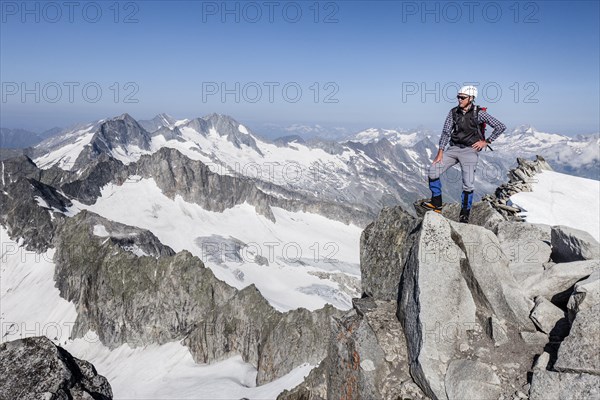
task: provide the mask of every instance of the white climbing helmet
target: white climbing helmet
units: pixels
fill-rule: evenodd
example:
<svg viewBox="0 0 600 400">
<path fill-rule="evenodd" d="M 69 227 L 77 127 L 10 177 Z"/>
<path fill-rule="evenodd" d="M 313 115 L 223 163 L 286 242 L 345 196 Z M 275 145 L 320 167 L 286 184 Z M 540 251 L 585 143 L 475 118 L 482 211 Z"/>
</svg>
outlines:
<svg viewBox="0 0 600 400">
<path fill-rule="evenodd" d="M 467 85 L 469 86 L 465 86 L 461 87 L 458 93 L 460 94 L 464 94 L 476 98 L 478 93 L 477 89 L 475 86 Z"/>
</svg>

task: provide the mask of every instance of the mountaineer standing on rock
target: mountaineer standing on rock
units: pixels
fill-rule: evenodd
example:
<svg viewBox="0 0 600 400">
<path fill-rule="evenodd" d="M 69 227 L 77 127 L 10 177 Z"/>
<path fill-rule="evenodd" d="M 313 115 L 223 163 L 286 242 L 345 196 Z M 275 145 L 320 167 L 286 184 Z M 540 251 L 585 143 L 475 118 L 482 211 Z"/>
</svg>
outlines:
<svg viewBox="0 0 600 400">
<path fill-rule="evenodd" d="M 460 162 L 463 189 L 461 200 L 460 222 L 468 223 L 472 203 L 475 173 L 480 151 L 497 138 L 506 129 L 505 125 L 490 115 L 482 108 L 473 103 L 477 95 L 477 88 L 473 86 L 463 86 L 459 91 L 457 97 L 459 105 L 451 109 L 446 118 L 439 143 L 439 150 L 428 171 L 429 187 L 432 193 L 431 200 L 420 203 L 422 207 L 440 213 L 442 209 L 442 187 L 440 178 L 441 174 L 454 165 Z M 489 138 L 485 139 L 484 132 L 486 123 L 495 128 Z M 449 150 L 443 151 L 449 143 Z"/>
</svg>

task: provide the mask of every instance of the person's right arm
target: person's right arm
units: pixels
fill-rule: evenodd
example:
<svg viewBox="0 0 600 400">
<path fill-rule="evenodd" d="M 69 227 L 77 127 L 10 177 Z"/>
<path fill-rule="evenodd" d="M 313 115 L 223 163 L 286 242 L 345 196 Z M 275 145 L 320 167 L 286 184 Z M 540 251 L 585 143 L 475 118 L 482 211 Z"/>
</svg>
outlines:
<svg viewBox="0 0 600 400">
<path fill-rule="evenodd" d="M 443 152 L 445 148 L 448 144 L 450 140 L 450 136 L 453 124 L 452 114 L 452 110 L 450 110 L 445 121 L 439 143 L 439 147 L 438 152 L 436 156 L 433 161 L 433 165 L 434 164 L 441 162 L 443 157 Z"/>
</svg>

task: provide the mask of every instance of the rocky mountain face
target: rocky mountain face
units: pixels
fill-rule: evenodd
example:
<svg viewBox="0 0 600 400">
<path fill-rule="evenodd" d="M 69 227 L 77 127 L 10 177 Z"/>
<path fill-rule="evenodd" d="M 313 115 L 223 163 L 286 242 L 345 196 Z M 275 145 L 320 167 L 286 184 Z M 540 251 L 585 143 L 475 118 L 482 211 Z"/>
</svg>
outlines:
<svg viewBox="0 0 600 400">
<path fill-rule="evenodd" d="M 146 131 L 151 133 L 156 131 L 161 128 L 173 129 L 177 125 L 177 120 L 169 115 L 165 113 L 161 113 L 150 120 L 139 120 L 138 122 Z"/>
<path fill-rule="evenodd" d="M 74 337 L 82 337 L 90 330 L 97 332 L 102 343 L 113 349 L 126 342 L 133 347 L 156 343 L 160 344 L 183 339 L 197 362 L 212 363 L 239 354 L 258 369 L 257 383 L 262 384 L 283 376 L 297 366 L 306 362 L 317 364 L 323 357 L 325 350 L 324 332 L 320 327 L 339 312 L 330 305 L 312 313 L 301 308 L 285 313 L 278 312 L 265 300 L 253 285 L 239 291 L 218 280 L 202 261 L 185 250 L 176 254 L 161 243 L 148 231 L 112 222 L 90 212 L 82 211 L 74 217 L 63 219 L 55 241 L 56 284 L 63 298 L 76 303 L 78 315 L 73 331 Z"/>
<path fill-rule="evenodd" d="M 258 212 L 274 221 L 274 217 L 270 207 L 278 207 L 291 211 L 305 211 L 327 216 L 332 219 L 348 223 L 353 222 L 360 226 L 365 226 L 372 216 L 367 209 L 324 201 L 319 201 L 307 196 L 300 195 L 275 185 L 256 184 L 254 180 L 244 177 L 234 177 L 213 173 L 203 162 L 191 160 L 176 150 L 168 148 L 163 148 L 151 155 L 142 156 L 138 162 L 128 166 L 127 170 L 130 175 L 135 175 L 144 178 L 154 178 L 158 186 L 167 196 L 174 197 L 177 193 L 187 201 L 201 205 L 206 210 L 221 212 L 225 209 L 247 202 L 255 206 Z"/>
<path fill-rule="evenodd" d="M 282 393 L 278 399 L 479 399 L 571 399 L 594 398 L 600 396 L 600 323 L 596 315 L 600 308 L 600 245 L 587 233 L 569 228 L 513 221 L 495 209 L 488 201 L 476 203 L 472 211 L 472 224 L 458 224 L 458 209 L 445 208 L 444 216 L 430 211 L 417 219 L 400 207 L 384 208 L 376 220 L 364 229 L 361 241 L 361 269 L 364 295 L 362 299 L 354 299 L 354 309 L 332 321 L 330 340 L 326 359 L 296 389 Z"/>
<path fill-rule="evenodd" d="M 48 246 L 53 235 L 54 225 L 50 223 L 56 213 L 47 210 L 63 212 L 72 204 L 70 199 L 75 199 L 85 204 L 93 204 L 100 195 L 100 189 L 109 182 L 121 185 L 132 179 L 154 179 L 161 190 L 172 199 L 178 194 L 187 201 L 198 204 L 207 210 L 221 212 L 226 209 L 247 202 L 256 207 L 257 212 L 275 221 L 271 207 L 279 207 L 287 210 L 311 212 L 327 216 L 332 219 L 364 226 L 372 219 L 369 210 L 337 203 L 317 200 L 311 197 L 296 195 L 276 185 L 257 185 L 249 178 L 216 174 L 200 161 L 191 160 L 176 150 L 162 147 L 157 153 L 142 156 L 138 162 L 127 165 L 104 154 L 100 156 L 93 162 L 77 171 L 66 171 L 56 166 L 46 169 L 40 169 L 26 155 L 2 161 L 2 174 L 0 198 L 3 206 L 0 216 L 2 223 L 7 226 L 12 235 L 23 237 L 30 249 L 39 250 Z M 43 207 L 37 207 L 41 201 Z"/>
<path fill-rule="evenodd" d="M 152 177 L 168 196 L 180 195 L 209 209 L 218 210 L 246 201 L 256 205 L 259 212 L 270 213 L 270 206 L 288 202 L 290 208 L 309 209 L 323 205 L 273 198 L 257 189 L 249 179 L 213 174 L 200 161 L 191 161 L 173 149 L 164 148 L 158 152 L 141 158 L 139 162 L 126 166 L 117 160 L 106 158 L 79 172 L 62 170 L 56 166 L 42 171 L 26 156 L 3 162 L 0 198 L 3 204 L 0 221 L 6 227 L 11 237 L 20 237 L 26 249 L 42 252 L 54 247 L 55 280 L 61 296 L 75 304 L 78 315 L 73 331 L 73 338 L 82 337 L 90 330 L 95 331 L 104 345 L 113 348 L 127 342 L 131 347 L 182 340 L 197 362 L 212 363 L 240 354 L 244 360 L 258 368 L 257 383 L 262 384 L 278 378 L 305 363 L 318 364 L 325 355 L 328 331 L 322 329 L 333 316 L 341 312 L 330 305 L 312 312 L 301 308 L 284 313 L 274 309 L 253 285 L 239 291 L 217 279 L 201 260 L 186 251 L 177 253 L 163 244 L 149 231 L 111 221 L 86 210 L 72 216 L 68 210 L 72 199 L 93 203 L 99 194 L 100 188 L 109 181 L 122 184 L 135 172 L 138 178 Z M 347 211 L 334 204 L 330 210 L 331 215 L 349 220 L 367 217 L 352 210 Z"/>
<path fill-rule="evenodd" d="M 33 337 L 0 344 L 0 399 L 11 399 L 34 400 L 42 399 L 55 400 L 85 399 L 94 400 L 111 400 L 113 396 L 111 388 L 106 378 L 98 374 L 92 364 L 74 357 L 64 349 L 55 345 L 47 337 Z"/>
</svg>

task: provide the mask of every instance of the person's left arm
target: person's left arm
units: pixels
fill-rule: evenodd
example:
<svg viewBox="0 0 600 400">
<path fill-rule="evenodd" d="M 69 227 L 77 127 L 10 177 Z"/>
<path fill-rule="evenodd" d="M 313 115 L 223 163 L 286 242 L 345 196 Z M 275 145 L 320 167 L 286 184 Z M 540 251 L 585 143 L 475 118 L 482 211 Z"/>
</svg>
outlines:
<svg viewBox="0 0 600 400">
<path fill-rule="evenodd" d="M 492 133 L 486 140 L 487 143 L 491 143 L 506 130 L 506 126 L 501 122 L 489 114 L 485 111 L 480 111 L 478 115 L 479 123 L 484 122 L 490 126 L 494 129 Z"/>
<path fill-rule="evenodd" d="M 494 129 L 492 133 L 489 137 L 484 140 L 482 139 L 472 145 L 472 147 L 478 151 L 480 151 L 497 138 L 501 134 L 505 131 L 506 127 L 505 125 L 484 111 L 480 111 L 478 115 L 478 124 L 484 122 L 489 125 Z"/>
</svg>

